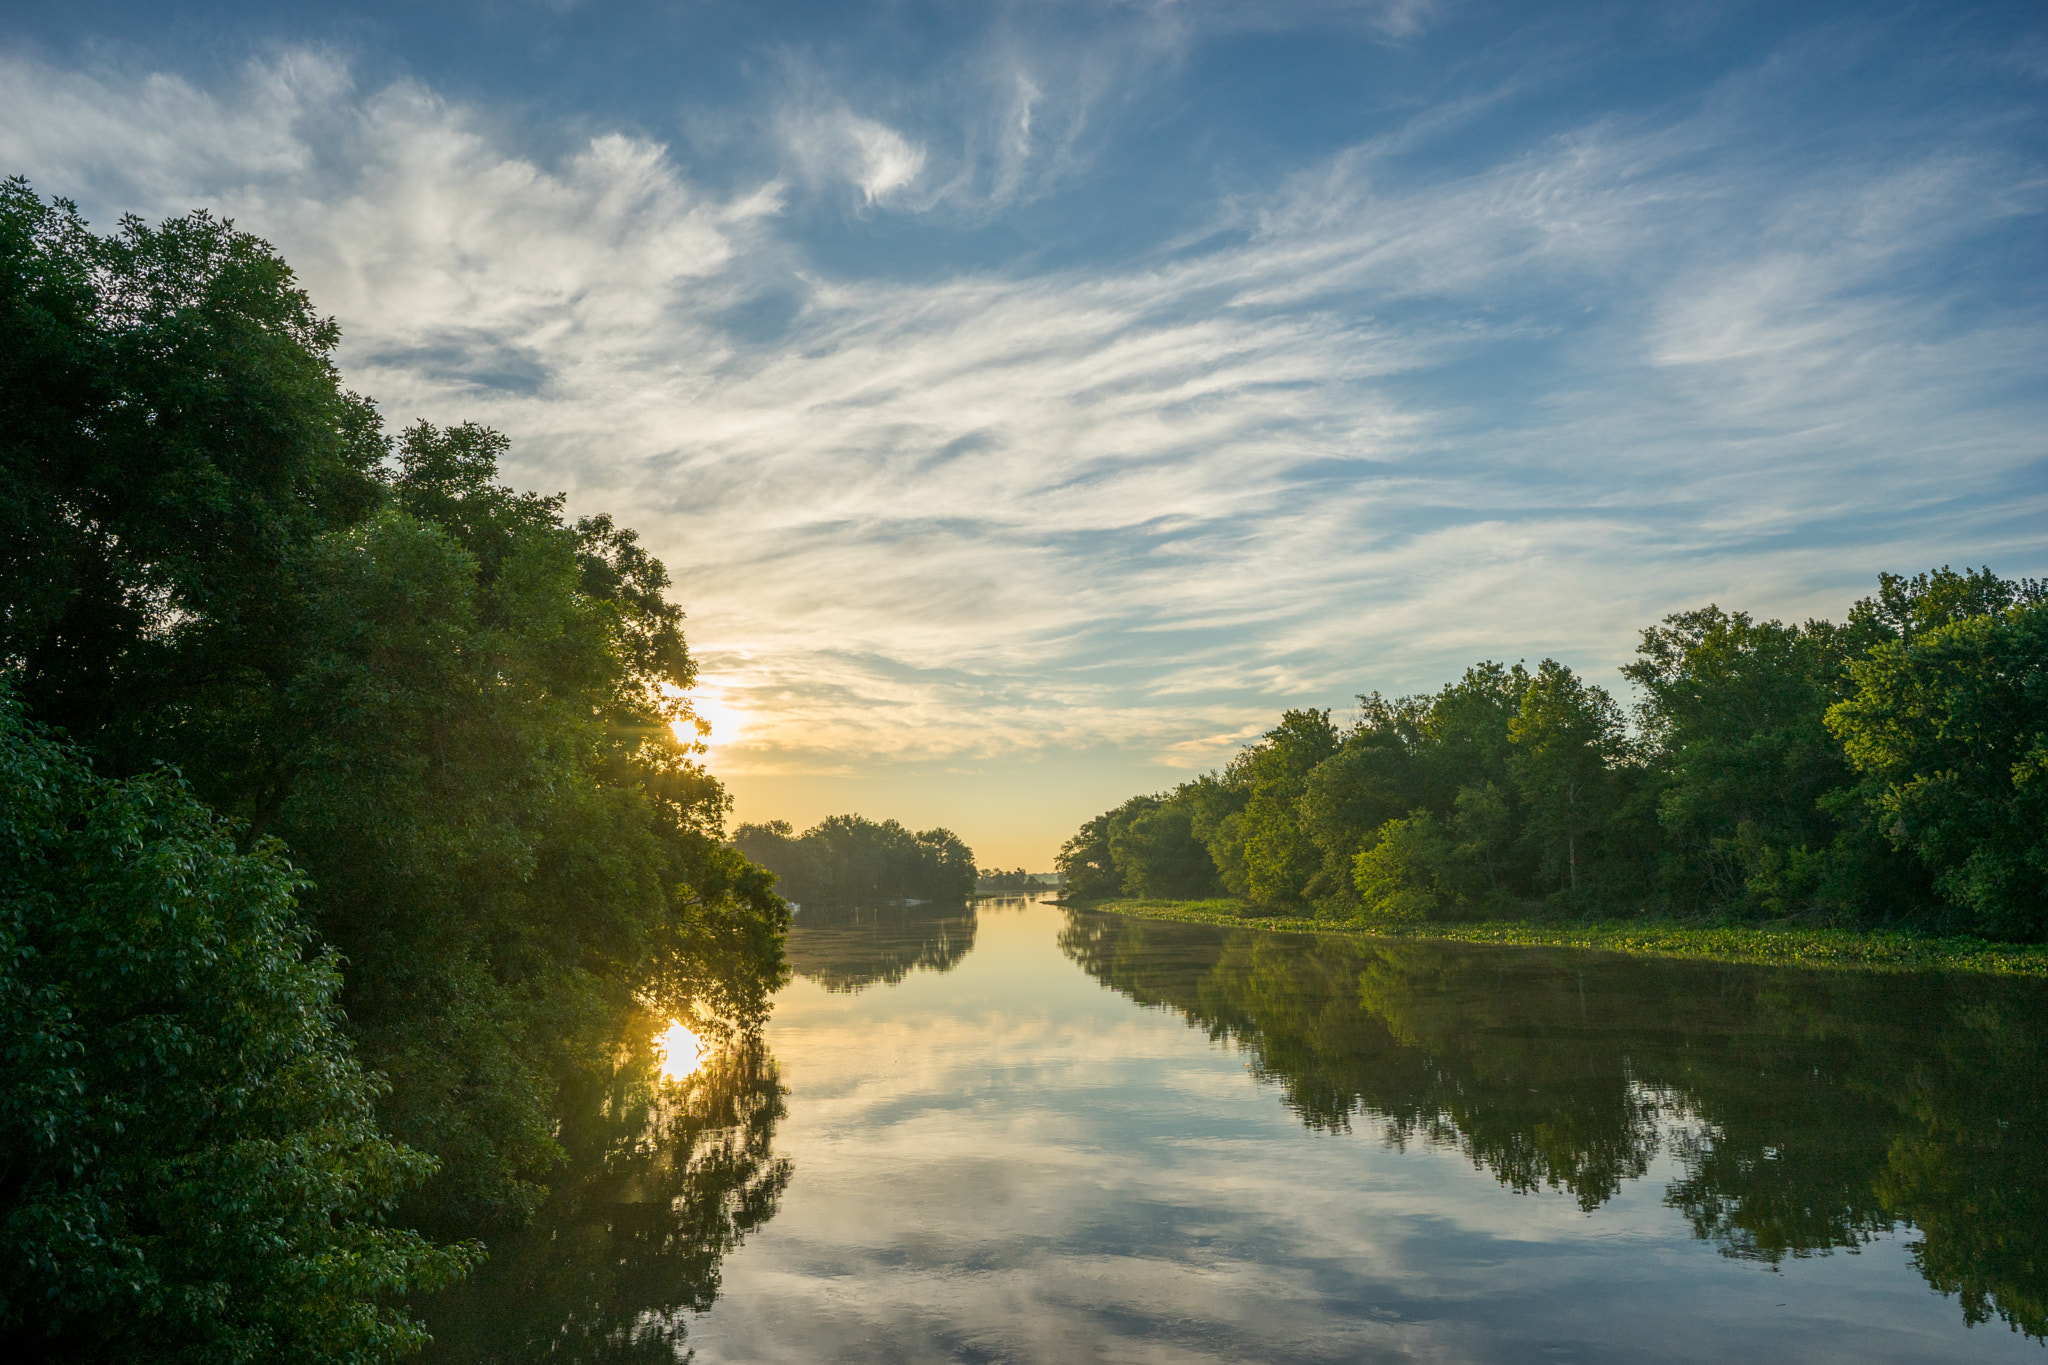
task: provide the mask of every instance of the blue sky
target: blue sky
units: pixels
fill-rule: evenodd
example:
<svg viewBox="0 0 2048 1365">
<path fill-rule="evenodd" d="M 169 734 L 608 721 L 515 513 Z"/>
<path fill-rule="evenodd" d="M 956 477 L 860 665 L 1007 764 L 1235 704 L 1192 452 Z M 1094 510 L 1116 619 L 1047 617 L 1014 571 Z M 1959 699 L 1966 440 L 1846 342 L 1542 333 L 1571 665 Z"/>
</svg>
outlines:
<svg viewBox="0 0 2048 1365">
<path fill-rule="evenodd" d="M 514 437 L 513 478 L 637 525 L 674 571 L 720 727 L 712 757 L 752 820 L 852 810 L 956 827 L 991 862 L 1046 867 L 1060 837 L 1096 809 L 1219 763 L 1287 705 L 1347 707 L 1356 692 L 1430 689 L 1476 659 L 1559 657 L 1612 687 L 1642 625 L 1705 601 L 1777 616 L 1837 615 L 1883 571 L 1983 562 L 2006 574 L 2048 572 L 2048 22 L 2040 5 L 1327 3 L 150 5 L 73 3 L 0 8 L 0 169 L 75 200 L 98 224 L 208 205 L 276 243 L 344 329 L 343 370 L 393 421 L 483 419 Z"/>
</svg>

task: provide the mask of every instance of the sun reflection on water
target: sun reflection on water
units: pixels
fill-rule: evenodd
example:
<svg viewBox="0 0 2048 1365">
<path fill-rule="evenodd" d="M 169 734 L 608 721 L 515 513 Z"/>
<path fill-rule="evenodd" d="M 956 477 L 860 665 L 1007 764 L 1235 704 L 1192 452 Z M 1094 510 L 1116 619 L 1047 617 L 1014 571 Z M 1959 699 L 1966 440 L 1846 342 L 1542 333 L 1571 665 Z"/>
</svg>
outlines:
<svg viewBox="0 0 2048 1365">
<path fill-rule="evenodd" d="M 672 1021 L 667 1029 L 655 1039 L 655 1043 L 661 1059 L 661 1073 L 666 1080 L 682 1080 L 696 1073 L 702 1066 L 705 1049 L 703 1041 L 680 1021 Z"/>
</svg>

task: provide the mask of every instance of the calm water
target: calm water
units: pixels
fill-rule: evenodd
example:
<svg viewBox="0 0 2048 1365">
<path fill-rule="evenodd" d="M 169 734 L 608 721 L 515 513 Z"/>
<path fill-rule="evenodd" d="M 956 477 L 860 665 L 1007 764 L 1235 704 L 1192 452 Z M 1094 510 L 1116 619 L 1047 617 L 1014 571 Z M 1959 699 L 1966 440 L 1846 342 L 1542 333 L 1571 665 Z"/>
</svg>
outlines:
<svg viewBox="0 0 2048 1365">
<path fill-rule="evenodd" d="M 762 1052 L 718 1057 L 682 1098 L 651 1104 L 629 1077 L 565 1135 L 579 1160 L 534 1231 L 500 1249 L 484 1277 L 434 1314 L 441 1360 L 922 1361 L 1590 1361 L 1637 1360 L 2048 1361 L 2037 1335 L 2048 1329 L 2048 988 L 1978 977 L 1821 974 L 1510 949 L 1309 939 L 1141 921 L 1017 903 L 803 914 L 790 946 L 798 977 L 781 997 Z"/>
</svg>

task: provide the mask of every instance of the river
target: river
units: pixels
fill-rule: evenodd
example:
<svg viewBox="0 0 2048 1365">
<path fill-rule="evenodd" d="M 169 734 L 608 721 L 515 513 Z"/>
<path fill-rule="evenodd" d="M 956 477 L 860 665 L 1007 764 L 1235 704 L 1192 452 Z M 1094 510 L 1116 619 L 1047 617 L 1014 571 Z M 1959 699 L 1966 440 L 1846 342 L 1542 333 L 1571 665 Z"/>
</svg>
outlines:
<svg viewBox="0 0 2048 1365">
<path fill-rule="evenodd" d="M 1540 950 L 1293 936 L 1126 919 L 1021 901 L 803 913 L 789 945 L 797 977 L 781 994 L 762 1049 L 713 1057 L 686 1100 L 636 1107 L 612 1097 L 536 1229 L 498 1249 L 484 1277 L 434 1315 L 438 1359 L 751 1362 L 1376 1361 L 2045 1361 L 2039 1334 L 2048 1330 L 2048 984 L 1961 975 L 1824 973 Z"/>
</svg>

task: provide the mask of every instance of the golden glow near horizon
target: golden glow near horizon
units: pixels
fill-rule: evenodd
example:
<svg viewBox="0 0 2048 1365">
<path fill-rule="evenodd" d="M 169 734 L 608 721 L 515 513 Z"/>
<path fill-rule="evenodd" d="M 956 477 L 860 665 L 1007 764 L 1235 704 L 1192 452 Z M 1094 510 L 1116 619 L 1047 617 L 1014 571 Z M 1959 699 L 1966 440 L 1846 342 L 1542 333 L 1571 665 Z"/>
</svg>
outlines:
<svg viewBox="0 0 2048 1365">
<path fill-rule="evenodd" d="M 667 1080 L 680 1081 L 696 1073 L 703 1064 L 705 1048 L 702 1040 L 680 1021 L 672 1021 L 669 1026 L 655 1041 L 661 1059 L 660 1066 L 662 1076 Z"/>
<path fill-rule="evenodd" d="M 714 679 L 704 678 L 689 695 L 692 708 L 696 715 L 709 724 L 710 732 L 700 737 L 707 746 L 716 748 L 733 744 L 749 729 L 754 719 L 751 714 L 728 702 L 722 689 Z M 700 739 L 699 733 L 687 724 L 680 724 L 674 727 L 677 737 L 687 743 Z"/>
</svg>

